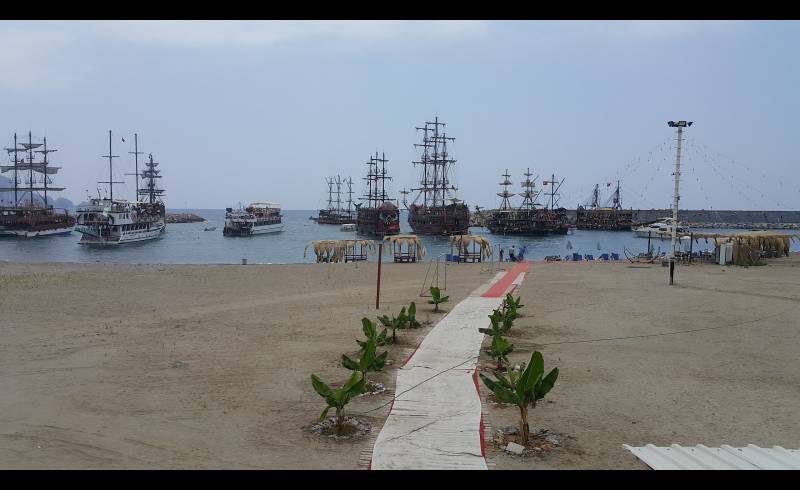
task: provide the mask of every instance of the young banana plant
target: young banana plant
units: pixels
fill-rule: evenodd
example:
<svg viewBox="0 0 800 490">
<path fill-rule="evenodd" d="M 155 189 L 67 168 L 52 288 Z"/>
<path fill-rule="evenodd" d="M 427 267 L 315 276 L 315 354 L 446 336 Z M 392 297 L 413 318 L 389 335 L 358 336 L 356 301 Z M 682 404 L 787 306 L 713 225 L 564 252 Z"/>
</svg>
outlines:
<svg viewBox="0 0 800 490">
<path fill-rule="evenodd" d="M 366 384 L 364 380 L 359 372 L 354 372 L 346 384 L 335 390 L 333 390 L 315 375 L 311 374 L 311 380 L 314 390 L 326 401 L 327 405 L 318 420 L 323 421 L 327 416 L 329 409 L 334 408 L 336 412 L 336 430 L 338 435 L 341 435 L 344 421 L 344 412 L 346 404 L 354 397 L 364 392 Z"/>
<path fill-rule="evenodd" d="M 553 388 L 559 373 L 558 368 L 554 368 L 544 377 L 544 361 L 540 352 L 536 351 L 531 354 L 530 361 L 521 373 L 514 372 L 511 368 L 507 369 L 507 378 L 497 370 L 493 371 L 495 381 L 481 373 L 480 377 L 487 388 L 491 390 L 500 401 L 517 405 L 520 411 L 520 434 L 522 435 L 523 445 L 527 445 L 529 441 L 528 406 L 536 407 L 537 401 L 543 398 Z"/>
<path fill-rule="evenodd" d="M 376 342 L 374 338 L 367 341 L 358 361 L 354 361 L 344 354 L 341 357 L 341 363 L 343 367 L 352 371 L 360 372 L 365 383 L 367 382 L 367 373 L 372 372 L 381 371 L 384 367 L 388 354 L 388 350 L 379 355 L 376 354 Z"/>
<path fill-rule="evenodd" d="M 384 328 L 379 334 L 377 330 L 376 324 L 367 318 L 362 318 L 362 329 L 366 338 L 364 341 L 356 340 L 361 349 L 360 352 L 362 354 L 369 340 L 374 340 L 376 346 L 382 346 L 386 345 L 387 328 Z"/>
<path fill-rule="evenodd" d="M 503 361 L 508 362 L 507 355 L 513 351 L 513 345 L 500 335 L 492 336 L 492 340 L 489 348 L 487 351 L 488 355 L 497 361 L 497 370 L 502 369 L 502 365 Z"/>
<path fill-rule="evenodd" d="M 437 287 L 431 286 L 430 288 L 431 298 L 428 302 L 429 304 L 433 304 L 435 308 L 434 309 L 435 312 L 438 312 L 438 308 L 439 304 L 449 302 L 449 296 L 441 296 L 441 290 Z"/>
<path fill-rule="evenodd" d="M 408 324 L 409 328 L 417 328 L 421 326 L 421 323 L 417 321 L 415 316 L 416 314 L 416 306 L 414 302 L 411 302 L 408 308 L 407 313 Z"/>
<path fill-rule="evenodd" d="M 491 324 L 490 328 L 478 328 L 479 332 L 492 336 L 502 335 L 508 331 L 513 324 L 513 319 L 509 316 L 498 309 L 495 309 L 492 314 L 488 316 L 490 320 Z"/>
<path fill-rule="evenodd" d="M 408 321 L 408 316 L 407 316 L 405 307 L 403 307 L 400 313 L 397 317 L 393 316 L 390 318 L 389 316 L 385 315 L 378 317 L 378 320 L 386 327 L 391 329 L 392 333 L 392 338 L 391 343 L 394 344 L 396 343 L 396 330 L 405 328 Z"/>
</svg>

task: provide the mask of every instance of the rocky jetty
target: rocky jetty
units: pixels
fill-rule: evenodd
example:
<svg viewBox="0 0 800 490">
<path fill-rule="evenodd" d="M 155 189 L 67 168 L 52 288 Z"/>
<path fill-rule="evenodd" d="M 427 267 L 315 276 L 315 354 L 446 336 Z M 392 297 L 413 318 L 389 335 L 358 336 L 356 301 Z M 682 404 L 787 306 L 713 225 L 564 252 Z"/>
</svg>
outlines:
<svg viewBox="0 0 800 490">
<path fill-rule="evenodd" d="M 182 223 L 203 222 L 208 220 L 195 214 L 191 213 L 167 213 L 165 218 L 167 223 Z"/>
</svg>

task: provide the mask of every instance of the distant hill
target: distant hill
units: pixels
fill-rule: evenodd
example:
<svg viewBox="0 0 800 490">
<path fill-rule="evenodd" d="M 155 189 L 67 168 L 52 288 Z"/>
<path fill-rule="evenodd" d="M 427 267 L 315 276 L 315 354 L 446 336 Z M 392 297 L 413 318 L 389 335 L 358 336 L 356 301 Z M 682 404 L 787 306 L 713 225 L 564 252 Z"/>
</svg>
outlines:
<svg viewBox="0 0 800 490">
<path fill-rule="evenodd" d="M 75 204 L 71 200 L 62 197 L 58 197 L 53 200 L 49 194 L 48 196 L 49 204 L 56 208 L 65 208 L 71 210 L 75 208 Z M 9 205 L 13 203 L 14 197 L 13 191 L 8 192 L 0 192 L 0 205 Z M 13 187 L 13 183 L 6 176 L 0 176 L 0 187 Z M 44 200 L 43 196 L 38 193 L 34 193 L 33 200 L 39 204 L 43 204 Z M 20 196 L 20 204 L 29 202 L 29 195 Z"/>
</svg>

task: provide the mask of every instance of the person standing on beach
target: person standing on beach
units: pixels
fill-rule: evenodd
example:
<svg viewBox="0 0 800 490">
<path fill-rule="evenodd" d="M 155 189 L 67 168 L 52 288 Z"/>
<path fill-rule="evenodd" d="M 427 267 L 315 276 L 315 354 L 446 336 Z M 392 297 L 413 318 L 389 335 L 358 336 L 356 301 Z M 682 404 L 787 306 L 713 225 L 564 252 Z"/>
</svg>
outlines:
<svg viewBox="0 0 800 490">
<path fill-rule="evenodd" d="M 502 262 L 503 262 L 504 252 L 504 250 L 501 246 L 499 253 L 499 261 Z"/>
<path fill-rule="evenodd" d="M 515 247 L 516 246 L 512 245 L 509 250 L 509 261 L 515 261 Z"/>
</svg>

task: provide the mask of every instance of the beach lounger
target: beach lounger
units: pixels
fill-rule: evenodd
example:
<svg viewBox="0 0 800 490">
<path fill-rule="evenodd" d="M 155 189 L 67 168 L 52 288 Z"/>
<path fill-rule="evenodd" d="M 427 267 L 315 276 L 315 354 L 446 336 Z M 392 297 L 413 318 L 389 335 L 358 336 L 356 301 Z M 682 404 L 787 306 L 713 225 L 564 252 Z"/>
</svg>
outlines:
<svg viewBox="0 0 800 490">
<path fill-rule="evenodd" d="M 583 259 L 582 255 L 581 255 L 577 253 L 573 253 L 572 261 L 582 261 Z"/>
<path fill-rule="evenodd" d="M 620 259 L 619 254 L 615 253 L 611 253 L 611 260 L 613 260 L 615 261 Z"/>
<path fill-rule="evenodd" d="M 586 260 L 589 261 L 593 261 L 594 259 L 593 255 L 587 254 L 586 256 Z"/>
<path fill-rule="evenodd" d="M 600 260 L 607 261 L 609 260 L 609 255 L 608 253 L 604 253 L 600 255 L 598 259 Z"/>
</svg>

